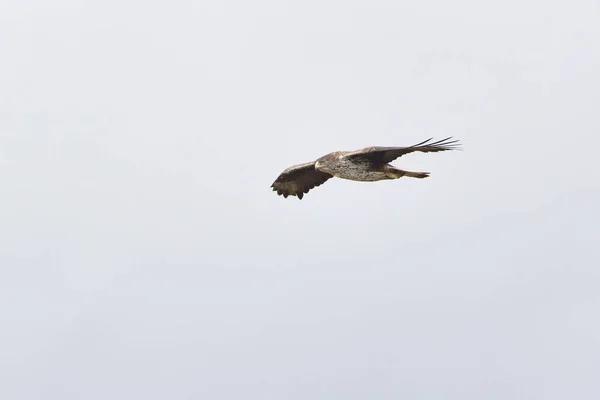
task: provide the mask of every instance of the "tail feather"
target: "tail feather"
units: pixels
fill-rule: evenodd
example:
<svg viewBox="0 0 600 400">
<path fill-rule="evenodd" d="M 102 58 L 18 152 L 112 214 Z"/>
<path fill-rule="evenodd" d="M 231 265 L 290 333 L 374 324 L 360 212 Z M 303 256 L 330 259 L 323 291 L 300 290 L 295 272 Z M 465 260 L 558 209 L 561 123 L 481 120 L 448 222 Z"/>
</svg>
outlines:
<svg viewBox="0 0 600 400">
<path fill-rule="evenodd" d="M 414 178 L 418 178 L 420 179 L 429 177 L 430 173 L 428 172 L 418 172 L 404 171 L 406 176 Z"/>
<path fill-rule="evenodd" d="M 430 173 L 428 172 L 415 172 L 397 169 L 398 168 L 388 167 L 387 172 L 389 177 L 393 179 L 397 179 L 405 176 L 408 177 L 421 179 L 429 177 Z"/>
</svg>

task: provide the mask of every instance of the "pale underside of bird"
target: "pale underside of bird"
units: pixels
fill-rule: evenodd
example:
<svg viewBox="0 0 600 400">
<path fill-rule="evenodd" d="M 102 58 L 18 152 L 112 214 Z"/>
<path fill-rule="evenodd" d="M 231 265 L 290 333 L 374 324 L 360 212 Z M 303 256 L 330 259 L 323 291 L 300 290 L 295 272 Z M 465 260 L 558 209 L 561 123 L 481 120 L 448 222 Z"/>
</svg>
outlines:
<svg viewBox="0 0 600 400">
<path fill-rule="evenodd" d="M 289 196 L 296 196 L 300 199 L 313 188 L 321 185 L 331 178 L 335 177 L 348 180 L 366 182 L 397 179 L 402 177 L 425 178 L 429 176 L 429 172 L 414 172 L 399 169 L 388 163 L 402 156 L 414 152 L 421 152 L 425 153 L 459 149 L 458 140 L 451 140 L 452 136 L 438 141 L 431 143 L 432 138 L 417 144 L 407 147 L 369 147 L 354 151 L 338 151 L 327 154 L 314 161 L 292 166 L 284 170 L 270 187 L 285 198 Z"/>
</svg>

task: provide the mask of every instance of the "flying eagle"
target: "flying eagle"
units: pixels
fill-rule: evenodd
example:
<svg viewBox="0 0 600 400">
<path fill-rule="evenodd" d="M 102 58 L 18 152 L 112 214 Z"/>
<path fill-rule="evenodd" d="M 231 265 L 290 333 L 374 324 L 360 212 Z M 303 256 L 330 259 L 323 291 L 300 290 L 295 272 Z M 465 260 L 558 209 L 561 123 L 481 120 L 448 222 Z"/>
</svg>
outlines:
<svg viewBox="0 0 600 400">
<path fill-rule="evenodd" d="M 273 183 L 271 187 L 278 195 L 282 195 L 286 198 L 290 196 L 296 196 L 300 199 L 313 188 L 321 185 L 331 178 L 336 177 L 349 180 L 367 182 L 372 182 L 382 180 L 398 179 L 404 176 L 415 178 L 425 178 L 429 176 L 429 172 L 413 172 L 398 169 L 388 163 L 403 155 L 415 152 L 434 152 L 457 149 L 458 141 L 450 137 L 429 144 L 432 138 L 409 147 L 369 147 L 354 151 L 340 151 L 327 154 L 314 161 L 292 166 L 284 170 Z"/>
</svg>

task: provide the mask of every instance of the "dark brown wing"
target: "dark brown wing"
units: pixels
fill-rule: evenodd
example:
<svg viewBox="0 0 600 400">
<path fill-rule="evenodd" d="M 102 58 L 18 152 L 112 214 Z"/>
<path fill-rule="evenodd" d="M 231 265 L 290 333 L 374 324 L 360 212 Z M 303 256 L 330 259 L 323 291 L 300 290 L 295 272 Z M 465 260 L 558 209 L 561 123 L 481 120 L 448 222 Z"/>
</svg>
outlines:
<svg viewBox="0 0 600 400">
<path fill-rule="evenodd" d="M 301 200 L 306 192 L 307 194 L 309 190 L 322 184 L 333 176 L 315 169 L 314 162 L 301 164 L 292 166 L 283 171 L 271 186 L 278 195 L 283 195 L 286 199 L 289 195 L 296 196 Z"/>
<path fill-rule="evenodd" d="M 434 152 L 458 149 L 458 140 L 448 140 L 453 138 L 449 137 L 436 142 L 429 143 L 432 139 L 432 138 L 412 146 L 406 147 L 369 147 L 347 154 L 346 157 L 356 159 L 368 160 L 374 163 L 386 164 L 402 156 L 416 151 L 421 152 Z"/>
</svg>

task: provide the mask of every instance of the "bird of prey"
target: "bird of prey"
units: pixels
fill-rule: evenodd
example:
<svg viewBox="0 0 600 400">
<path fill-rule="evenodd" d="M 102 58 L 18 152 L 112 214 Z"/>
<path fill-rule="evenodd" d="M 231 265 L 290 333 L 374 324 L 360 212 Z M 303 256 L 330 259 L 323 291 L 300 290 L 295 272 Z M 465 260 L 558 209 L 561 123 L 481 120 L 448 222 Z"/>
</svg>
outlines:
<svg viewBox="0 0 600 400">
<path fill-rule="evenodd" d="M 290 196 L 296 196 L 300 199 L 313 188 L 321 185 L 331 178 L 336 177 L 348 180 L 367 182 L 396 179 L 405 176 L 415 178 L 425 178 L 429 176 L 429 172 L 414 172 L 398 169 L 388 163 L 406 154 L 414 152 L 434 152 L 458 149 L 458 140 L 449 140 L 453 137 L 449 137 L 429 144 L 432 138 L 417 144 L 407 147 L 369 147 L 354 151 L 338 151 L 327 154 L 314 161 L 292 166 L 284 170 L 271 185 L 272 190 L 286 198 Z"/>
</svg>

